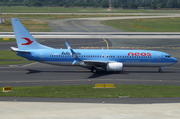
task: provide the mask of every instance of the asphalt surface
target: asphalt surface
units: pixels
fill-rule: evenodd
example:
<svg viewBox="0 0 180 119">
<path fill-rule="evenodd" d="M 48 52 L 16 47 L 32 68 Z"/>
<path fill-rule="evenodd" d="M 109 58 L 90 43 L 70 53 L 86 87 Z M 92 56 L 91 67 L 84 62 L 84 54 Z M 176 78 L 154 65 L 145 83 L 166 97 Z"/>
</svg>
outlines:
<svg viewBox="0 0 180 119">
<path fill-rule="evenodd" d="M 0 103 L 1 107 L 0 110 L 0 114 L 2 119 L 6 118 L 7 119 L 32 119 L 30 118 L 37 119 L 179 119 L 180 113 L 179 107 L 180 105 L 179 103 L 172 103 L 150 104 L 111 104 L 104 102 L 106 103 L 75 103 L 47 102 L 17 102 L 19 101 L 11 102 L 7 102 L 1 101 Z"/>
<path fill-rule="evenodd" d="M 176 14 L 177 15 L 167 16 L 137 16 L 121 17 L 107 17 L 101 18 L 103 17 L 95 18 L 75 18 L 71 19 L 49 20 L 44 20 L 46 21 L 53 32 L 93 32 L 122 32 L 122 30 L 120 30 L 101 24 L 101 21 L 105 20 L 109 20 L 126 19 L 133 19 L 150 18 L 157 18 L 176 17 L 180 17 L 180 16 Z"/>
<path fill-rule="evenodd" d="M 0 85 L 1 87 L 6 86 L 14 86 L 12 87 L 19 86 L 49 86 L 70 85 L 93 85 L 96 83 L 108 83 L 136 85 L 166 85 L 179 86 L 180 84 L 179 73 L 180 75 L 180 69 L 177 69 L 173 67 L 168 69 L 164 69 L 162 73 L 158 73 L 158 68 L 124 68 L 124 71 L 119 73 L 110 73 L 99 69 L 99 73 L 95 74 L 91 73 L 90 70 L 84 68 L 78 67 L 73 67 L 53 66 L 44 64 L 36 63 L 38 64 L 33 64 L 29 66 L 24 65 L 23 67 L 19 66 L 9 67 L 1 67 L 0 70 Z M 177 68 L 180 66 L 178 65 L 177 64 Z"/>
<path fill-rule="evenodd" d="M 158 73 L 158 68 L 153 68 L 141 67 L 143 68 L 135 67 L 125 67 L 123 72 L 106 72 L 103 70 L 99 69 L 99 73 L 94 74 L 88 69 L 80 67 L 68 66 L 70 67 L 61 66 L 57 66 L 39 63 L 15 65 L 1 66 L 0 69 L 0 87 L 7 86 L 35 86 L 70 85 L 93 85 L 96 83 L 110 83 L 121 84 L 144 85 L 173 85 L 180 86 L 180 80 L 179 78 L 180 74 L 180 63 L 178 62 L 177 64 L 173 65 L 166 69 L 163 69 L 163 73 Z M 108 43 L 110 48 L 117 48 L 111 46 L 119 46 L 120 48 L 139 49 L 143 49 L 163 51 L 180 60 L 179 51 L 180 41 L 177 39 L 171 39 L 167 40 L 161 39 L 120 39 L 122 40 L 114 39 L 106 39 Z M 97 47 L 101 48 L 102 47 L 106 48 L 106 44 L 103 39 L 75 39 L 77 38 L 71 39 L 49 39 L 46 38 L 42 39 L 37 39 L 37 41 L 44 45 L 46 45 L 55 48 L 67 48 L 64 42 L 68 42 L 73 49 L 79 48 L 92 46 L 91 47 Z M 1 46 L 1 51 L 4 47 L 8 49 L 12 46 L 16 47 L 16 42 L 13 43 L 6 43 Z"/>
<path fill-rule="evenodd" d="M 120 104 L 147 104 L 164 103 L 178 103 L 180 102 L 180 98 L 179 97 L 173 98 L 122 98 L 124 97 L 120 98 L 49 98 L 33 97 L 0 97 L 0 101 L 9 101 L 13 102 L 11 101 L 22 102 L 58 102 L 75 103 L 103 103 Z"/>
<path fill-rule="evenodd" d="M 67 19 L 65 20 L 54 20 L 52 23 L 52 20 L 46 20 L 46 21 L 48 24 L 50 28 L 53 32 L 78 32 L 76 31 L 81 32 L 100 32 L 98 31 L 105 32 L 121 32 L 123 31 L 107 26 L 106 26 L 100 23 L 100 21 L 84 20 L 79 20 L 73 19 L 67 20 Z"/>
</svg>

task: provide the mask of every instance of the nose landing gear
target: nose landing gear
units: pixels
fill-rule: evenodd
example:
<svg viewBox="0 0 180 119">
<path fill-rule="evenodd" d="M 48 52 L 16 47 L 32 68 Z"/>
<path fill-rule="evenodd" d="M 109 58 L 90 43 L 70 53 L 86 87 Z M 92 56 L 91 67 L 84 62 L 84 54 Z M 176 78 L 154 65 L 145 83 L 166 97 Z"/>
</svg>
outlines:
<svg viewBox="0 0 180 119">
<path fill-rule="evenodd" d="M 158 71 L 160 73 L 162 73 L 162 69 L 160 67 Z"/>
</svg>

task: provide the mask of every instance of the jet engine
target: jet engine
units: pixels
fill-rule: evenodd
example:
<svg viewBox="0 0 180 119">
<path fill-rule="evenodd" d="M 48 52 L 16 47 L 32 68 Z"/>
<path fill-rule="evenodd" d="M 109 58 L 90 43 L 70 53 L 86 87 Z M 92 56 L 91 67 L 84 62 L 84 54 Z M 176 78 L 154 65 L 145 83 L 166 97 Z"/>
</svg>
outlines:
<svg viewBox="0 0 180 119">
<path fill-rule="evenodd" d="M 120 63 L 115 62 L 111 63 L 108 63 L 106 67 L 106 71 L 122 71 L 123 69 L 123 63 Z"/>
</svg>

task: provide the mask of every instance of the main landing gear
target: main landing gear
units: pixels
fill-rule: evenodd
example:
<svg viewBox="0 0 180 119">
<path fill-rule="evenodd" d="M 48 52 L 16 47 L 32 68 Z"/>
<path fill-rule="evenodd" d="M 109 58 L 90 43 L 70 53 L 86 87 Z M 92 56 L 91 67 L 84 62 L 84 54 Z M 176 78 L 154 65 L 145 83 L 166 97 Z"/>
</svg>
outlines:
<svg viewBox="0 0 180 119">
<path fill-rule="evenodd" d="M 95 67 L 91 67 L 91 72 L 93 73 L 97 73 L 97 69 Z"/>
</svg>

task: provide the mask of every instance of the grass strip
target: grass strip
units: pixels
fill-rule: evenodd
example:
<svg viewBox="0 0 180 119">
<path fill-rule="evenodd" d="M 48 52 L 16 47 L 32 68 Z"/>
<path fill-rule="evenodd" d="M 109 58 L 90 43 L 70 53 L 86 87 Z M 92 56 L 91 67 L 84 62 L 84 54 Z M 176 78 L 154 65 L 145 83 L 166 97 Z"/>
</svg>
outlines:
<svg viewBox="0 0 180 119">
<path fill-rule="evenodd" d="M 24 58 L 17 56 L 15 52 L 11 51 L 0 51 L 0 65 L 6 65 L 15 64 L 30 63 L 35 62 L 33 61 L 28 61 Z M 16 61 L 13 61 L 14 60 Z"/>
<path fill-rule="evenodd" d="M 106 8 L 102 8 L 86 7 L 87 8 L 79 7 L 71 7 L 67 8 L 63 7 L 45 7 L 47 6 L 41 7 L 34 7 L 18 6 L 14 6 L 8 7 L 4 6 L 3 8 L 2 6 L 2 12 L 5 13 L 13 13 L 11 12 L 16 13 L 180 13 L 180 11 L 178 10 L 153 10 L 137 9 L 131 9 L 113 8 L 111 12 Z"/>
<path fill-rule="evenodd" d="M 41 20 L 20 20 L 24 25 L 29 32 L 46 32 L 51 31 L 51 30 L 46 22 Z M 2 24 L 0 24 L 0 32 L 13 32 L 13 29 L 12 24 L 10 20 L 11 19 L 5 19 L 5 22 Z"/>
<path fill-rule="evenodd" d="M 103 15 L 99 14 L 95 15 L 87 14 L 81 14 L 83 15 L 79 14 L 75 14 L 71 13 L 73 14 L 56 14 L 58 15 L 50 14 L 12 14 L 14 15 L 8 14 L 4 14 L 3 17 L 6 18 L 17 18 L 32 19 L 47 19 L 45 20 L 50 19 L 48 20 L 61 19 L 76 18 L 84 18 L 99 17 L 116 17 L 131 16 L 135 16 L 135 14 L 133 15 Z M 146 16 L 144 15 L 139 15 L 142 16 Z"/>
<path fill-rule="evenodd" d="M 11 38 L 8 40 L 3 40 L 3 38 L 0 38 L 0 42 L 13 42 L 17 40 L 15 38 Z"/>
<path fill-rule="evenodd" d="M 137 97 L 143 98 L 144 97 L 180 97 L 180 86 L 154 86 L 134 85 L 115 85 L 116 88 L 110 89 L 111 88 L 105 89 L 96 89 L 92 88 L 95 86 L 91 85 L 83 85 L 77 86 L 73 85 L 75 86 L 47 86 L 27 87 L 12 87 L 13 92 L 9 92 L 5 93 L 4 92 L 0 92 L 0 96 L 20 97 L 52 97 L 71 98 L 116 98 L 120 96 Z"/>
<path fill-rule="evenodd" d="M 35 61 L 0 61 L 0 65 L 7 65 L 20 64 L 33 63 Z"/>
<path fill-rule="evenodd" d="M 0 51 L 0 60 L 21 60 L 26 59 L 19 56 L 16 55 L 16 52 L 10 51 Z"/>
<path fill-rule="evenodd" d="M 101 23 L 108 26 L 125 31 L 134 32 L 180 32 L 179 25 L 180 27 L 180 18 L 159 18 L 157 19 L 131 19 L 127 20 L 129 19 L 123 20 L 114 20 L 102 21 Z M 137 27 L 138 25 L 139 27 L 139 28 Z M 150 28 L 152 29 L 149 29 Z"/>
</svg>

